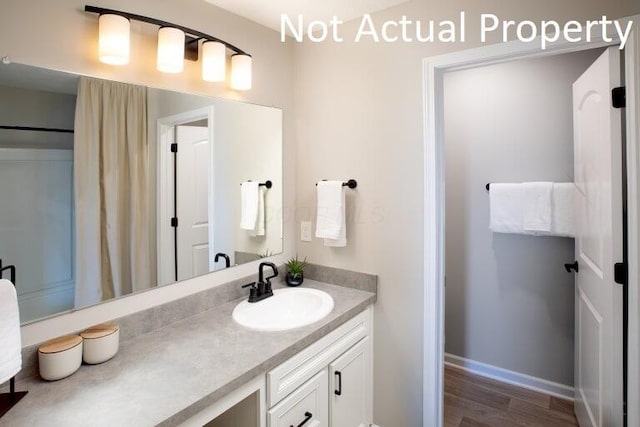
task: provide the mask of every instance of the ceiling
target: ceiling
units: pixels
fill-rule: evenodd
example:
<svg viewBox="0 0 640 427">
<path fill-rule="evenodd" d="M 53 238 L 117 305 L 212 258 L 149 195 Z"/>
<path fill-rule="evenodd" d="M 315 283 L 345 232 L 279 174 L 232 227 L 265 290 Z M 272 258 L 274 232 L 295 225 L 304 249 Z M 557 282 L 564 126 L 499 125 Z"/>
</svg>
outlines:
<svg viewBox="0 0 640 427">
<path fill-rule="evenodd" d="M 329 21 L 333 16 L 337 16 L 339 20 L 346 22 L 360 17 L 365 14 L 382 10 L 409 0 L 267 0 L 203 0 L 207 2 L 280 32 L 280 18 L 283 13 L 292 18 L 302 14 L 307 22 L 315 20 Z"/>
</svg>

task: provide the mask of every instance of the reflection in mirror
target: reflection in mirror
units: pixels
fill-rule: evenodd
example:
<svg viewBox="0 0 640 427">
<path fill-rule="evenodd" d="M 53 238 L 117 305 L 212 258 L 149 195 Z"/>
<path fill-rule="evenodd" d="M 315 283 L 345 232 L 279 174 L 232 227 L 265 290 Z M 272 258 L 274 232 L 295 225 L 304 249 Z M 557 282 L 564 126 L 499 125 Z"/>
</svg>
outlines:
<svg viewBox="0 0 640 427">
<path fill-rule="evenodd" d="M 22 323 L 28 321 L 183 280 L 282 252 L 282 113 L 279 109 L 89 78 L 17 64 L 0 65 L 0 200 L 0 266 L 15 265 Z"/>
</svg>

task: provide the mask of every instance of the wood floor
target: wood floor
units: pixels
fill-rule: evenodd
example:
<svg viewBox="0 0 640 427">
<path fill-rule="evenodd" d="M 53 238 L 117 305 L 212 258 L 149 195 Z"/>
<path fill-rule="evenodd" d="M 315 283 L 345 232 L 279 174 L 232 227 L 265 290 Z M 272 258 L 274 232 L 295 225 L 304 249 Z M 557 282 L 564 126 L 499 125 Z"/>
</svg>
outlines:
<svg viewBox="0 0 640 427">
<path fill-rule="evenodd" d="M 468 373 L 459 369 L 445 366 L 444 427 L 476 427 L 497 426 L 501 427 L 538 426 L 578 426 L 577 420 L 574 415 L 572 402 Z"/>
</svg>

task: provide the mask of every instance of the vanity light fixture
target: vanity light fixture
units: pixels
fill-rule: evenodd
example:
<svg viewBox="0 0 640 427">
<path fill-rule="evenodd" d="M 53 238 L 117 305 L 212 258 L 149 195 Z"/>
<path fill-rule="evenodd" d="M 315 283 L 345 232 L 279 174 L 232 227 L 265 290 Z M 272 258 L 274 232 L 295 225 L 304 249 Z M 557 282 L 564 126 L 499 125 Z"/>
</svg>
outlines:
<svg viewBox="0 0 640 427">
<path fill-rule="evenodd" d="M 177 28 L 169 27 L 161 27 L 158 32 L 157 63 L 157 69 L 162 72 L 169 73 L 181 73 L 184 68 L 185 42 L 185 32 Z"/>
<path fill-rule="evenodd" d="M 205 41 L 202 45 L 202 76 L 203 80 L 211 82 L 217 82 L 224 81 L 226 77 L 226 47 L 223 43 L 214 41 Z"/>
<path fill-rule="evenodd" d="M 84 11 L 99 14 L 99 60 L 104 63 L 115 65 L 126 65 L 129 61 L 130 20 L 134 20 L 158 26 L 157 70 L 168 73 L 181 73 L 184 68 L 184 59 L 197 61 L 201 45 L 202 59 L 202 79 L 211 82 L 221 82 L 226 80 L 226 70 L 227 50 L 232 51 L 230 85 L 234 90 L 249 90 L 252 86 L 252 58 L 248 53 L 225 41 L 204 33 L 185 27 L 160 20 L 126 12 L 86 5 Z"/>
<path fill-rule="evenodd" d="M 231 87 L 236 90 L 250 90 L 252 86 L 252 60 L 251 56 L 244 54 L 234 54 L 231 59 Z"/>
<path fill-rule="evenodd" d="M 130 21 L 125 17 L 113 14 L 102 14 L 99 18 L 99 46 L 98 48 L 100 61 L 107 64 L 116 65 L 124 65 L 129 63 L 130 51 Z"/>
</svg>

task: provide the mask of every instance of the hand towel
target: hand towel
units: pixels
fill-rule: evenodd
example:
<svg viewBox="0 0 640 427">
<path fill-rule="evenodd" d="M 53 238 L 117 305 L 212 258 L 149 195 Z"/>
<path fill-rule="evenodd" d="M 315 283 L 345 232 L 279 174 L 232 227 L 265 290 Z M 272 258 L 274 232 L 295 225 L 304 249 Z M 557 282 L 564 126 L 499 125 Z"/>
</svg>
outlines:
<svg viewBox="0 0 640 427">
<path fill-rule="evenodd" d="M 343 190 L 342 181 L 319 181 L 317 187 L 317 214 L 316 237 L 324 239 L 325 246 L 338 247 L 346 247 L 346 241 L 345 195 Z"/>
<path fill-rule="evenodd" d="M 575 237 L 574 212 L 574 195 L 575 183 L 553 183 L 552 208 L 552 235 L 564 237 Z"/>
<path fill-rule="evenodd" d="M 522 191 L 523 230 L 526 232 L 551 232 L 552 226 L 552 214 L 551 203 L 553 183 L 549 182 L 528 182 L 523 184 Z"/>
<path fill-rule="evenodd" d="M 256 230 L 257 220 L 258 220 L 259 202 L 259 182 L 243 182 L 241 185 L 241 215 L 240 228 L 247 230 Z"/>
<path fill-rule="evenodd" d="M 492 183 L 489 190 L 490 208 L 490 230 L 497 233 L 523 233 L 523 213 L 521 200 L 522 200 L 522 184 L 506 184 Z"/>
<path fill-rule="evenodd" d="M 0 380 L 0 384 L 5 382 L 12 378 L 20 371 L 22 366 L 21 349 L 20 323 L 17 296 L 14 286 L 9 280 L 0 279 Z"/>
<path fill-rule="evenodd" d="M 256 223 L 254 229 L 248 231 L 249 236 L 253 237 L 265 235 L 265 193 L 262 187 L 258 187 L 258 207 Z"/>
</svg>

